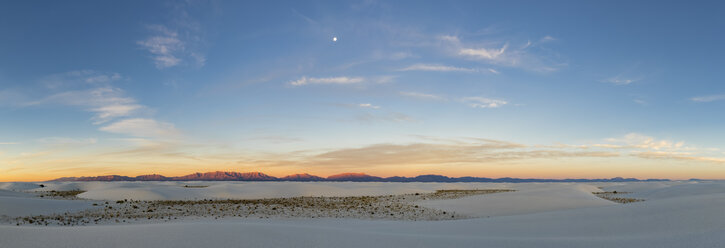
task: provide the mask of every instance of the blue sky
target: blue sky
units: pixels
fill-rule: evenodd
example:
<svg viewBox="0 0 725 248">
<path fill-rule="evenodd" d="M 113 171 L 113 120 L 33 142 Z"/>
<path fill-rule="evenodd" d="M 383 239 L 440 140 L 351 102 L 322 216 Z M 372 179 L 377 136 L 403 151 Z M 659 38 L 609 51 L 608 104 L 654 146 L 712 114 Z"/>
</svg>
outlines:
<svg viewBox="0 0 725 248">
<path fill-rule="evenodd" d="M 691 177 L 724 178 L 725 170 L 724 131 L 725 85 L 721 84 L 725 37 L 722 2 L 609 1 L 605 2 L 557 1 L 334 1 L 324 2 L 302 1 L 255 3 L 232 1 L 147 2 L 73 1 L 17 1 L 0 3 L 0 180 L 30 180 L 72 175 L 165 173 L 170 175 L 209 170 L 262 171 L 277 175 L 295 172 L 310 172 L 324 175 L 355 170 L 380 175 L 414 175 L 428 173 L 483 176 L 573 177 L 621 176 L 687 178 Z"/>
</svg>

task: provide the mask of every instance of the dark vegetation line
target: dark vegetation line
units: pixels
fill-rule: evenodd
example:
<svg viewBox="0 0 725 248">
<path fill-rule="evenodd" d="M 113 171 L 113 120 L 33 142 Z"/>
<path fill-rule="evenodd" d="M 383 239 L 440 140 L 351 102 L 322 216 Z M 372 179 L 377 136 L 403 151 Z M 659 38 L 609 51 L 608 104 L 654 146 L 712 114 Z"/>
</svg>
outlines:
<svg viewBox="0 0 725 248">
<path fill-rule="evenodd" d="M 630 194 L 632 192 L 605 191 L 607 192 L 593 192 L 593 194 L 603 199 L 609 200 L 610 201 L 624 204 L 638 202 L 644 201 L 643 199 L 624 197 L 622 195 Z"/>
<path fill-rule="evenodd" d="M 440 190 L 430 193 L 417 193 L 397 195 L 369 196 L 323 197 L 306 196 L 283 198 L 249 199 L 162 200 L 156 201 L 141 201 L 129 199 L 96 203 L 96 208 L 78 212 L 18 217 L 7 221 L 16 225 L 53 225 L 68 226 L 117 223 L 137 223 L 151 220 L 156 221 L 160 220 L 167 221 L 193 218 L 288 218 L 344 218 L 418 221 L 419 220 L 439 220 L 462 219 L 470 217 L 442 210 L 428 208 L 418 205 L 417 201 L 426 200 L 455 199 L 470 196 L 509 192 L 516 191 L 508 189 L 476 189 L 472 190 Z M 66 196 L 72 193 L 62 194 Z"/>
</svg>

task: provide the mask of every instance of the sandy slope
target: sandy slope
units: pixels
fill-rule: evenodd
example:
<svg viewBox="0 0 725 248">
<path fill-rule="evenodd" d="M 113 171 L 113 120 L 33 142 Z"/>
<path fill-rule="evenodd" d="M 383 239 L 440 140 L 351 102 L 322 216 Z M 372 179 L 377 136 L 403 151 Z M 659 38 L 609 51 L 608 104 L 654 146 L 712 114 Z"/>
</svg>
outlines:
<svg viewBox="0 0 725 248">
<path fill-rule="evenodd" d="M 518 191 L 504 194 L 481 195 L 452 200 L 437 200 L 420 202 L 419 205 L 426 207 L 445 210 L 469 216 L 485 217 L 523 214 L 558 210 L 578 208 L 616 205 L 617 204 L 600 198 L 590 193 L 600 191 L 597 187 L 589 185 L 569 183 L 532 183 L 530 184 L 520 184 L 512 187 Z"/>
<path fill-rule="evenodd" d="M 22 216 L 44 214 L 73 211 L 79 211 L 84 209 L 93 208 L 92 203 L 94 202 L 83 200 L 67 200 L 45 199 L 34 197 L 34 195 L 26 193 L 14 191 L 0 190 L 0 216 L 8 216 L 12 217 L 17 216 Z"/>
<path fill-rule="evenodd" d="M 88 191 L 77 196 L 82 198 L 100 200 L 121 200 L 125 199 L 144 200 L 183 200 L 206 199 L 249 199 L 272 198 L 302 196 L 354 196 L 367 195 L 372 196 L 385 195 L 433 192 L 439 189 L 463 189 L 490 188 L 505 189 L 517 184 L 456 183 L 412 183 L 348 182 L 200 182 L 73 182 L 45 183 L 46 187 L 34 190 L 69 190 L 78 189 Z M 185 185 L 209 186 L 205 188 L 184 188 Z"/>
<path fill-rule="evenodd" d="M 220 222 L 201 221 L 164 224 L 124 225 L 81 227 L 0 227 L 0 240 L 7 247 L 228 247 L 342 247 L 506 247 L 719 247 L 725 243 L 725 216 L 721 213 L 725 203 L 725 194 L 700 196 L 669 199 L 647 203 L 601 207 L 492 218 L 430 222 L 403 222 L 347 220 L 238 220 L 232 219 Z"/>
<path fill-rule="evenodd" d="M 631 191 L 640 196 L 650 196 L 647 201 L 629 204 L 614 204 L 590 197 L 583 193 L 598 188 L 584 184 L 532 184 L 498 185 L 516 188 L 518 192 L 496 194 L 454 200 L 454 202 L 434 201 L 425 203 L 456 208 L 478 214 L 499 213 L 497 217 L 447 221 L 420 222 L 404 221 L 370 221 L 347 219 L 228 219 L 219 221 L 205 220 L 174 222 L 158 224 L 112 225 L 73 227 L 0 226 L 0 247 L 272 247 L 545 247 L 721 247 L 725 245 L 725 182 L 674 182 L 649 185 L 641 183 L 619 183 L 596 185 L 608 190 Z M 416 190 L 435 186 L 406 184 L 384 186 L 404 190 Z M 378 191 L 381 186 L 369 186 L 365 192 Z M 339 188 L 354 187 L 344 183 Z M 515 210 L 506 212 L 505 205 Z M 328 185 L 315 185 L 314 187 L 333 187 Z M 222 183 L 226 187 L 237 187 Z M 296 189 L 309 193 L 306 189 Z"/>
</svg>

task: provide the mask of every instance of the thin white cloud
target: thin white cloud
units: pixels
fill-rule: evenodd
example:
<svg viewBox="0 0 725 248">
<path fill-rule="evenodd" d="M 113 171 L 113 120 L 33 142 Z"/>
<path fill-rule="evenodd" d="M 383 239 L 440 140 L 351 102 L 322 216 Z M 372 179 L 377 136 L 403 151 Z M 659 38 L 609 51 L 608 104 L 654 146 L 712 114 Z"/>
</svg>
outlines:
<svg viewBox="0 0 725 248">
<path fill-rule="evenodd" d="M 640 80 L 638 79 L 628 78 L 624 78 L 617 76 L 619 77 L 608 78 L 610 79 L 601 80 L 604 82 L 613 84 L 618 85 L 628 85 L 636 82 Z"/>
<path fill-rule="evenodd" d="M 266 143 L 278 144 L 291 143 L 301 142 L 305 140 L 304 139 L 295 137 L 284 136 L 278 135 L 269 135 L 267 136 L 258 136 L 250 138 L 250 140 L 258 141 L 262 141 Z"/>
<path fill-rule="evenodd" d="M 561 148 L 604 151 L 609 150 L 616 150 L 618 153 L 643 159 L 676 160 L 682 161 L 720 163 L 725 163 L 725 157 L 718 157 L 720 149 L 716 148 L 700 148 L 686 145 L 685 141 L 676 141 L 664 139 L 660 139 L 638 133 L 629 133 L 621 137 L 604 139 L 605 143 L 581 145 L 557 145 Z"/>
<path fill-rule="evenodd" d="M 205 55 L 195 52 L 191 52 L 193 53 L 190 53 L 191 58 L 193 58 L 197 65 L 197 66 L 202 67 L 206 64 L 206 59 Z"/>
<path fill-rule="evenodd" d="M 305 77 L 300 78 L 300 79 L 289 82 L 290 85 L 295 86 L 299 86 L 315 84 L 353 84 L 360 83 L 364 82 L 364 78 L 360 77 L 333 77 L 321 78 L 309 77 L 311 78 Z"/>
<path fill-rule="evenodd" d="M 19 144 L 21 143 L 15 142 L 0 142 L 0 145 L 14 145 Z"/>
<path fill-rule="evenodd" d="M 121 78 L 120 74 L 116 73 L 115 73 L 108 75 L 104 74 L 98 75 L 91 75 L 84 80 L 88 83 L 96 84 L 97 83 L 107 83 L 121 79 Z"/>
<path fill-rule="evenodd" d="M 111 119 L 118 117 L 129 116 L 134 112 L 142 108 L 143 106 L 136 104 L 110 104 L 112 105 L 107 105 L 92 109 L 92 111 L 97 113 L 96 119 L 99 124 Z"/>
<path fill-rule="evenodd" d="M 540 42 L 546 42 L 553 41 L 557 40 L 557 39 L 551 36 L 547 35 L 540 39 Z"/>
<path fill-rule="evenodd" d="M 466 68 L 450 66 L 443 65 L 437 64 L 416 64 L 409 66 L 398 70 L 401 71 L 428 71 L 449 72 L 476 72 L 477 70 L 470 68 Z"/>
<path fill-rule="evenodd" d="M 638 62 L 626 67 L 625 67 L 623 71 L 615 76 L 607 78 L 600 80 L 601 82 L 624 86 L 624 85 L 628 85 L 639 82 L 645 79 L 645 76 L 641 74 L 642 69 L 640 68 L 642 63 Z"/>
<path fill-rule="evenodd" d="M 446 98 L 444 97 L 432 94 L 416 92 L 400 92 L 400 95 L 422 99 L 427 100 L 446 100 Z"/>
<path fill-rule="evenodd" d="M 184 50 L 184 44 L 178 37 L 178 33 L 170 30 L 164 26 L 160 25 L 150 25 L 148 28 L 156 33 L 152 36 L 144 40 L 136 42 L 137 44 L 144 48 L 154 56 L 152 57 L 157 68 L 161 69 L 175 66 L 181 63 L 182 59 L 178 58 L 178 53 Z"/>
<path fill-rule="evenodd" d="M 500 72 L 494 69 L 490 68 L 489 67 L 488 71 L 495 74 L 500 74 Z"/>
<path fill-rule="evenodd" d="M 100 130 L 113 133 L 125 134 L 138 137 L 172 137 L 179 134 L 178 130 L 171 123 L 161 122 L 152 119 L 136 118 L 132 119 L 125 119 L 100 128 Z"/>
<path fill-rule="evenodd" d="M 48 76 L 44 82 L 52 82 L 52 87 L 48 87 L 57 92 L 59 87 L 75 87 L 82 86 L 87 89 L 79 90 L 62 91 L 48 96 L 36 101 L 26 101 L 21 106 L 61 105 L 77 107 L 94 114 L 91 119 L 95 125 L 107 124 L 99 129 L 108 132 L 126 134 L 141 137 L 166 137 L 179 133 L 172 124 L 162 122 L 149 118 L 139 118 L 139 116 L 145 116 L 152 112 L 146 106 L 139 104 L 135 98 L 129 96 L 121 89 L 112 86 L 112 82 L 123 78 L 117 73 L 101 73 L 90 70 L 82 70 Z M 70 144 L 95 143 L 96 139 L 76 139 L 57 137 L 52 137 L 37 140 L 42 143 L 53 144 Z"/>
<path fill-rule="evenodd" d="M 363 108 L 379 109 L 382 107 L 378 106 L 368 103 L 360 103 L 362 104 L 357 104 L 357 106 Z"/>
<path fill-rule="evenodd" d="M 178 32 L 163 25 L 149 25 L 147 27 L 153 34 L 145 39 L 135 42 L 142 48 L 146 50 L 150 53 L 155 65 L 158 69 L 162 69 L 181 65 L 186 60 L 192 61 L 199 67 L 204 66 L 206 62 L 206 56 L 197 49 L 198 45 L 194 45 L 202 39 L 198 36 L 192 34 L 199 30 L 185 28 L 182 24 L 182 29 L 186 35 L 182 36 Z"/>
<path fill-rule="evenodd" d="M 642 152 L 634 154 L 636 156 L 641 158 L 652 159 L 667 159 L 687 161 L 707 162 L 721 164 L 725 164 L 725 158 L 719 157 L 694 156 L 688 153 L 667 152 L 655 151 L 657 152 Z"/>
<path fill-rule="evenodd" d="M 711 102 L 716 101 L 725 100 L 725 94 L 721 94 L 717 95 L 711 95 L 694 97 L 690 99 L 691 101 L 698 102 Z"/>
<path fill-rule="evenodd" d="M 460 37 L 447 35 L 437 37 L 444 43 L 440 44 L 454 56 L 461 57 L 471 60 L 475 60 L 494 65 L 512 67 L 541 72 L 550 72 L 555 71 L 566 65 L 565 63 L 557 62 L 556 55 L 549 50 L 535 49 L 540 47 L 541 42 L 533 43 L 529 41 L 520 46 L 510 46 L 508 42 L 498 42 L 482 41 L 473 43 L 471 42 L 463 42 Z"/>
<path fill-rule="evenodd" d="M 521 45 L 521 49 L 526 49 L 532 46 L 534 44 L 530 41 L 526 41 L 528 42 L 522 46 Z"/>
<path fill-rule="evenodd" d="M 296 9 L 293 8 L 291 9 L 292 13 L 293 13 L 310 24 L 313 25 L 317 25 L 318 23 L 317 21 L 303 14 L 296 10 Z"/>
<path fill-rule="evenodd" d="M 93 85 L 100 86 L 107 85 L 115 81 L 121 80 L 123 77 L 118 73 L 110 73 L 91 70 L 76 70 L 67 72 L 54 74 L 43 77 L 40 81 L 41 84 L 50 89 L 57 89 Z"/>
<path fill-rule="evenodd" d="M 116 139 L 112 139 L 127 143 L 135 147 L 146 148 L 155 148 L 163 146 L 165 142 L 151 139 L 143 138 L 120 138 Z"/>
<path fill-rule="evenodd" d="M 395 52 L 386 57 L 391 60 L 399 60 L 416 57 L 415 55 L 409 52 Z"/>
<path fill-rule="evenodd" d="M 669 140 L 659 140 L 652 137 L 637 133 L 629 133 L 619 138 L 609 138 L 605 140 L 613 143 L 623 144 L 628 147 L 644 149 L 655 150 L 672 150 L 685 148 L 684 142 L 681 141 L 677 142 Z"/>
<path fill-rule="evenodd" d="M 38 142 L 45 144 L 56 145 L 85 145 L 94 144 L 98 143 L 96 138 L 80 138 L 58 137 L 47 137 L 45 138 L 38 139 Z"/>
<path fill-rule="evenodd" d="M 384 84 L 394 82 L 397 77 L 397 76 L 386 75 L 384 76 L 379 76 L 372 78 L 372 82 L 380 84 Z"/>
<path fill-rule="evenodd" d="M 508 102 L 504 100 L 486 98 L 482 97 L 463 97 L 465 98 L 461 98 L 461 101 L 468 104 L 470 106 L 476 108 L 497 108 L 502 106 L 508 104 Z"/>
<path fill-rule="evenodd" d="M 338 167 L 342 165 L 351 167 L 366 168 L 373 166 L 393 166 L 427 164 L 431 165 L 452 164 L 458 165 L 465 164 L 478 164 L 490 162 L 516 161 L 532 159 L 586 158 L 609 158 L 621 156 L 617 153 L 597 151 L 584 151 L 578 150 L 572 151 L 556 149 L 541 150 L 528 148 L 527 146 L 510 142 L 484 141 L 469 142 L 463 140 L 451 142 L 420 143 L 398 144 L 382 143 L 356 148 L 343 148 L 329 151 L 304 158 L 300 161 L 279 161 L 279 163 L 285 164 L 297 162 L 304 165 L 325 166 L 334 166 Z"/>
<path fill-rule="evenodd" d="M 88 111 L 96 113 L 93 119 L 97 125 L 111 120 L 115 118 L 128 116 L 145 107 L 136 103 L 135 99 L 125 96 L 123 90 L 108 86 L 93 89 L 77 91 L 68 91 L 55 94 L 38 101 L 28 103 L 25 105 L 58 104 L 83 107 Z"/>
<path fill-rule="evenodd" d="M 460 49 L 459 52 L 460 55 L 469 56 L 474 58 L 495 61 L 500 60 L 500 59 L 508 47 L 507 43 L 502 46 L 502 47 L 498 49 L 494 48 L 465 48 Z"/>
<path fill-rule="evenodd" d="M 403 113 L 395 112 L 391 112 L 382 114 L 365 113 L 361 114 L 355 117 L 355 121 L 368 123 L 377 122 L 394 122 L 398 123 L 403 122 L 416 122 L 417 120 L 411 116 Z"/>
<path fill-rule="evenodd" d="M 441 40 L 449 42 L 458 43 L 460 42 L 460 39 L 456 36 L 447 35 L 444 35 L 437 37 Z"/>
</svg>

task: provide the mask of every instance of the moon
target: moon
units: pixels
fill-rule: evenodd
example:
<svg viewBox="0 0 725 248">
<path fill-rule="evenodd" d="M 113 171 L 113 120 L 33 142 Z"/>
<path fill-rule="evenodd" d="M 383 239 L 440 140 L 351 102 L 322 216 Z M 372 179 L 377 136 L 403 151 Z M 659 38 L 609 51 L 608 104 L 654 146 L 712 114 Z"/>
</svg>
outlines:
<svg viewBox="0 0 725 248">
<path fill-rule="evenodd" d="M 339 39 L 337 37 L 333 37 L 332 40 L 334 42 L 335 42 Z"/>
</svg>

